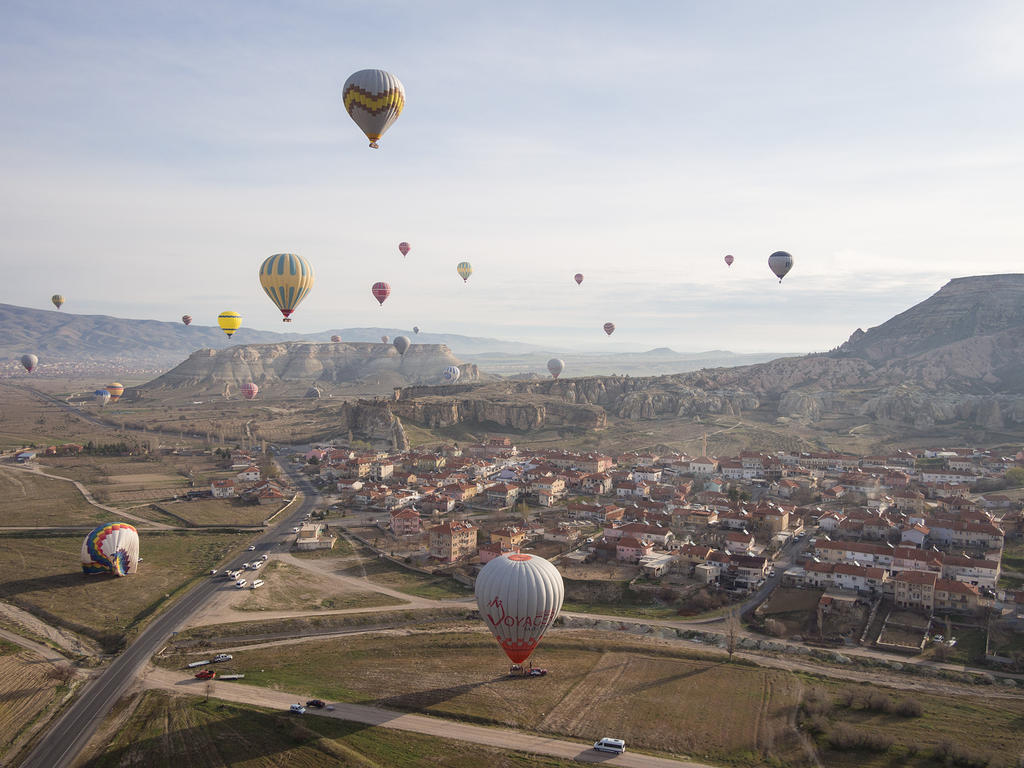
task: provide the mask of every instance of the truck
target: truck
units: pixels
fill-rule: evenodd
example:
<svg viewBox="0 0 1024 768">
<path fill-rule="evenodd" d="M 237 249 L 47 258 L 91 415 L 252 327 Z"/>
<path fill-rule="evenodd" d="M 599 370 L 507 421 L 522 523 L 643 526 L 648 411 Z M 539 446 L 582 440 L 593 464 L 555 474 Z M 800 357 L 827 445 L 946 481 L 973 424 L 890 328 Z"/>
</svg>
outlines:
<svg viewBox="0 0 1024 768">
<path fill-rule="evenodd" d="M 196 668 L 202 666 L 208 665 L 212 662 L 209 660 L 199 660 L 201 661 L 196 661 L 188 664 L 187 667 L 190 668 Z"/>
</svg>

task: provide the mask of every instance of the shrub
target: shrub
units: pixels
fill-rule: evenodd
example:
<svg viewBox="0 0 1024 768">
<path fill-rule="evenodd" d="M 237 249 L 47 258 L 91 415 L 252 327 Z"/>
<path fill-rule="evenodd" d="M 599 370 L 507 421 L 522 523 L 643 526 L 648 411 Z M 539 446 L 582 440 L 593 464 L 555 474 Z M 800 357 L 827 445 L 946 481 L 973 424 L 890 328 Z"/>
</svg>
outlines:
<svg viewBox="0 0 1024 768">
<path fill-rule="evenodd" d="M 917 700 L 911 699 L 900 699 L 893 704 L 893 712 L 903 717 L 920 717 L 923 712 L 922 706 Z"/>
<path fill-rule="evenodd" d="M 849 751 L 862 750 L 878 752 L 886 752 L 893 744 L 893 739 L 886 734 L 875 731 L 861 731 L 843 723 L 835 726 L 828 734 L 828 741 L 830 746 L 837 751 Z"/>
</svg>

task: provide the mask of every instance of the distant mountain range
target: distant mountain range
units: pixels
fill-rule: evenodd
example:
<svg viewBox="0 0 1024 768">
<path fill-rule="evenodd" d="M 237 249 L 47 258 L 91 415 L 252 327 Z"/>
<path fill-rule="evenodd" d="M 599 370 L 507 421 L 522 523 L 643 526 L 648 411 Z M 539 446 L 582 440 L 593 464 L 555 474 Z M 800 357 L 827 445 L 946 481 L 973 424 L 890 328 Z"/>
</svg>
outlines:
<svg viewBox="0 0 1024 768">
<path fill-rule="evenodd" d="M 342 328 L 307 334 L 264 331 L 241 327 L 230 340 L 218 327 L 151 320 L 126 319 L 103 315 L 82 315 L 63 311 L 43 310 L 0 304 L 0 359 L 6 358 L 12 368 L 20 356 L 28 351 L 39 356 L 41 373 L 52 363 L 100 363 L 154 369 L 174 367 L 200 349 L 223 349 L 252 344 L 277 344 L 289 341 L 327 342 L 336 334 L 345 342 L 376 343 L 384 336 L 407 335 L 415 344 L 443 345 L 462 361 L 474 363 L 485 373 L 504 376 L 546 374 L 545 365 L 552 355 L 560 356 L 575 375 L 621 374 L 646 375 L 681 372 L 706 367 L 748 364 L 774 359 L 778 354 L 739 355 L 724 351 L 678 353 L 665 347 L 640 353 L 612 353 L 604 355 L 566 354 L 523 343 L 446 333 L 414 333 L 408 329 L 380 327 Z"/>
</svg>

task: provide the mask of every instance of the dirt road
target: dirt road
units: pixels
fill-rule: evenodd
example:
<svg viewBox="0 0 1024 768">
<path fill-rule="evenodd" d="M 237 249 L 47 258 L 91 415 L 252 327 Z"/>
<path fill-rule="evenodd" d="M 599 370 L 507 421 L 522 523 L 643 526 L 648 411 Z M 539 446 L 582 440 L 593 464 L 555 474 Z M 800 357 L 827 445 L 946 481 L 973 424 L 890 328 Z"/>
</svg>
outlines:
<svg viewBox="0 0 1024 768">
<path fill-rule="evenodd" d="M 325 716 L 358 723 L 419 733 L 533 754 L 551 756 L 578 761 L 641 768 L 713 768 L 705 764 L 644 755 L 629 751 L 619 756 L 594 751 L 589 744 L 576 743 L 505 729 L 470 725 L 428 716 L 398 713 L 381 708 L 336 702 L 334 711 L 307 709 L 307 716 Z M 286 693 L 232 682 L 216 681 L 213 697 L 238 703 L 285 710 L 292 704 L 307 699 L 309 694 L 301 692 Z M 206 682 L 183 677 L 182 673 L 151 668 L 143 676 L 142 687 L 200 696 L 206 695 Z"/>
</svg>

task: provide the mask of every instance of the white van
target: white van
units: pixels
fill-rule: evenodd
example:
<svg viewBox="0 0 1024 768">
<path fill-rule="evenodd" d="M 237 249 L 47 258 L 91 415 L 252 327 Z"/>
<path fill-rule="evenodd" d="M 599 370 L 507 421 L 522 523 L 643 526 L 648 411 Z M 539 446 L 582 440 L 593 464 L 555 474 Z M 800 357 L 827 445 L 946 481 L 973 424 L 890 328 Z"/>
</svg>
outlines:
<svg viewBox="0 0 1024 768">
<path fill-rule="evenodd" d="M 255 579 L 252 583 L 251 588 L 254 589 L 261 587 L 265 583 L 264 580 L 260 579 Z"/>
<path fill-rule="evenodd" d="M 616 753 L 623 753 L 625 750 L 625 744 L 624 740 L 605 737 L 594 744 L 593 749 L 598 751 L 602 751 Z"/>
</svg>

